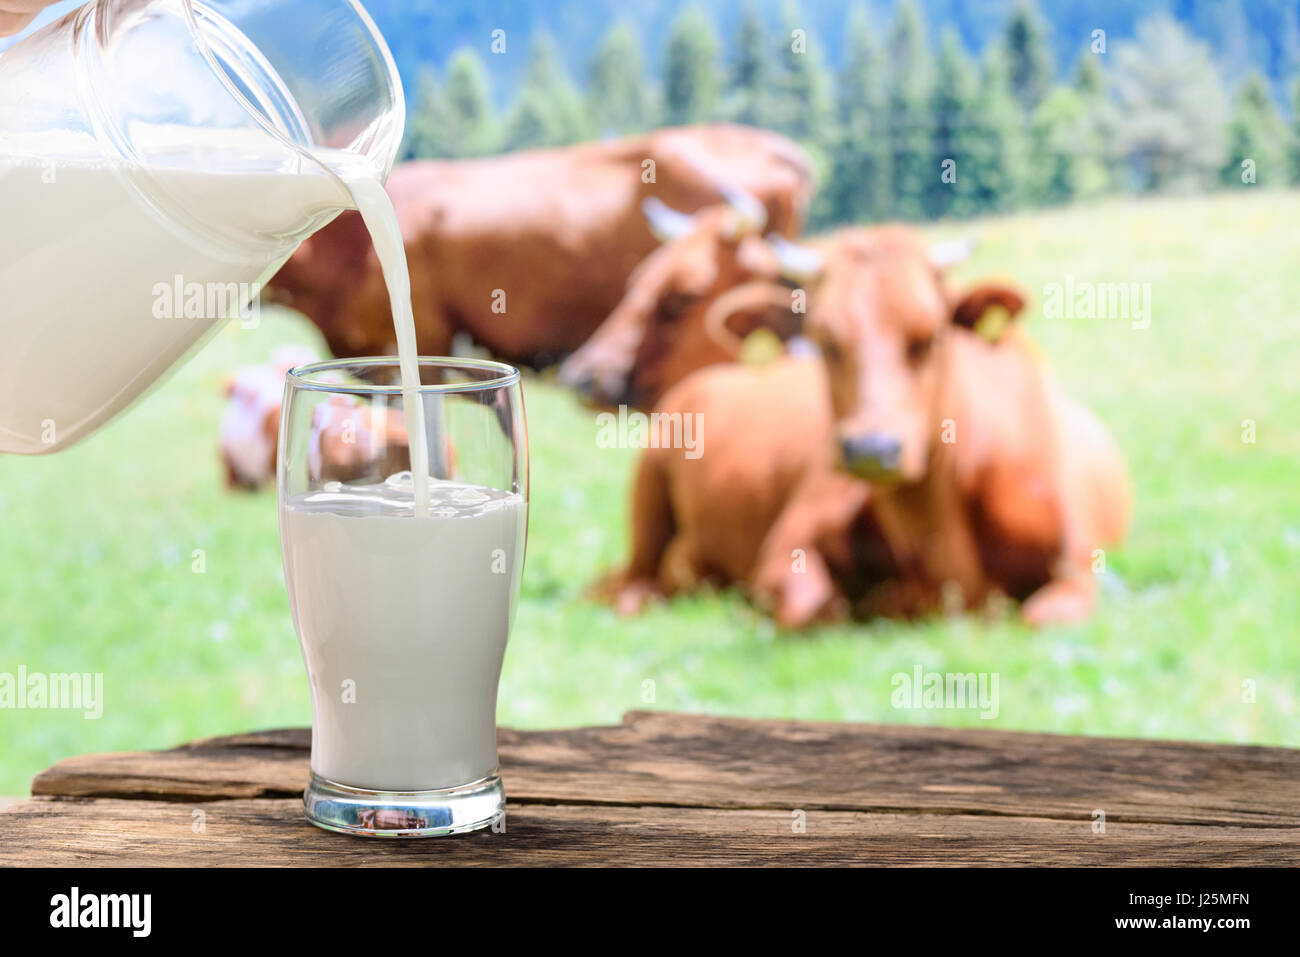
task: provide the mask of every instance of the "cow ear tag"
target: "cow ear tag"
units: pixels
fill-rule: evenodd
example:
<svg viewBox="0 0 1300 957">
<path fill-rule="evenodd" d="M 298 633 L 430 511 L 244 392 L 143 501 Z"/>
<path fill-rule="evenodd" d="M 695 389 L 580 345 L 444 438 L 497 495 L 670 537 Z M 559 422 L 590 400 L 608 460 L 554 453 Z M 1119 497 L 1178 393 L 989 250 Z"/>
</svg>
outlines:
<svg viewBox="0 0 1300 957">
<path fill-rule="evenodd" d="M 999 341 L 1011 320 L 1011 313 L 1004 306 L 992 306 L 987 309 L 976 323 L 974 332 L 989 343 L 995 343 Z"/>
<path fill-rule="evenodd" d="M 770 364 L 782 354 L 783 348 L 781 340 L 772 330 L 762 327 L 749 334 L 743 341 L 740 351 L 740 361 L 745 364 L 755 366 L 764 366 Z"/>
</svg>

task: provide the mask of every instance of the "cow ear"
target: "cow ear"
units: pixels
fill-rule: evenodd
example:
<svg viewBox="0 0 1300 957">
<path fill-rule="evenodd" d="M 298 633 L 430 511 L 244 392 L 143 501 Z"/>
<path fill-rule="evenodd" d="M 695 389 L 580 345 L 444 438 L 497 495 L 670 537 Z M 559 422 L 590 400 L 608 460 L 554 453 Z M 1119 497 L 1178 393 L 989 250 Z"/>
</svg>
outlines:
<svg viewBox="0 0 1300 957">
<path fill-rule="evenodd" d="M 967 290 L 957 297 L 953 310 L 952 321 L 956 325 L 979 332 L 995 342 L 1000 337 L 1002 328 L 1022 312 L 1026 304 L 1026 299 L 1023 293 L 1013 286 L 996 283 L 984 283 Z"/>
</svg>

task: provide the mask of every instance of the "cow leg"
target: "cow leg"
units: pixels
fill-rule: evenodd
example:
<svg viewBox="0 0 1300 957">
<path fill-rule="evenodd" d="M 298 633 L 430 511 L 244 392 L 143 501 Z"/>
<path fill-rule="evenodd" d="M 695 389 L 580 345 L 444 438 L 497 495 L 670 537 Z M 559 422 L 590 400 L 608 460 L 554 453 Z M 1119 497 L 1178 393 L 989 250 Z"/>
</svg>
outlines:
<svg viewBox="0 0 1300 957">
<path fill-rule="evenodd" d="M 669 582 L 664 580 L 665 556 L 674 537 L 675 524 L 668 492 L 667 478 L 656 450 L 648 450 L 641 457 L 634 482 L 632 502 L 631 543 L 631 556 L 626 569 L 597 590 L 613 599 L 616 610 L 623 615 L 637 614 L 650 599 L 670 593 Z"/>
<path fill-rule="evenodd" d="M 1036 626 L 1077 622 L 1085 619 L 1092 613 L 1096 597 L 1096 582 L 1090 575 L 1084 573 L 1065 578 L 1055 579 L 1037 590 L 1021 604 L 1021 616 L 1026 623 Z"/>
<path fill-rule="evenodd" d="M 1020 615 L 1027 623 L 1037 626 L 1077 622 L 1087 618 L 1094 609 L 1098 587 L 1092 565 L 1094 548 L 1115 538 L 1095 529 L 1091 514 L 1083 514 L 1088 501 L 1078 489 L 1067 485 L 1065 494 L 1074 496 L 1064 514 L 1064 547 L 1053 568 L 1051 579 L 1022 602 Z"/>
<path fill-rule="evenodd" d="M 843 536 L 870 500 L 870 488 L 864 483 L 836 472 L 827 472 L 813 477 L 801 484 L 765 538 L 750 579 L 750 592 L 756 603 L 770 610 L 782 627 L 799 628 L 818 620 L 837 620 L 847 616 L 847 602 L 829 568 L 818 544 L 834 536 Z"/>
<path fill-rule="evenodd" d="M 1028 597 L 1021 606 L 1021 616 L 1031 624 L 1040 625 L 1080 621 L 1088 616 L 1095 606 L 1098 588 L 1094 565 L 1097 551 L 1122 539 L 1131 509 L 1131 494 L 1122 457 L 1107 429 L 1083 405 L 1058 394 L 1052 395 L 1060 418 L 1062 459 L 1060 475 L 1061 499 L 1063 503 L 1064 546 L 1050 581 Z"/>
<path fill-rule="evenodd" d="M 806 549 L 800 561 L 801 567 L 796 568 L 794 561 L 778 560 L 757 568 L 751 590 L 756 604 L 770 612 L 781 627 L 791 629 L 806 627 L 816 621 L 831 621 L 843 619 L 847 613 L 847 603 L 820 553 L 814 549 Z"/>
</svg>

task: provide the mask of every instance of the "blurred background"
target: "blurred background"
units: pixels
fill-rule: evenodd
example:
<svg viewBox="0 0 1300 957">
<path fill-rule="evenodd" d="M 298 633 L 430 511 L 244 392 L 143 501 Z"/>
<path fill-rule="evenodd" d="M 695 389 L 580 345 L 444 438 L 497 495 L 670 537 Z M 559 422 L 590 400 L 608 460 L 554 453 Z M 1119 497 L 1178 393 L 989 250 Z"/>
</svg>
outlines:
<svg viewBox="0 0 1300 957">
<path fill-rule="evenodd" d="M 976 236 L 979 250 L 957 277 L 1007 276 L 1032 293 L 1024 328 L 1040 343 L 1069 391 L 1089 404 L 1117 437 L 1133 475 L 1137 510 L 1129 539 L 1112 555 L 1100 610 L 1081 625 L 1032 632 L 1009 617 L 861 623 L 784 635 L 735 593 L 696 593 L 624 621 L 582 591 L 626 555 L 627 496 L 636 450 L 598 448 L 593 413 L 542 376 L 525 385 L 533 454 L 533 502 L 523 595 L 500 690 L 500 722 L 523 727 L 609 723 L 635 707 L 815 719 L 962 724 L 1096 734 L 1298 745 L 1300 506 L 1300 350 L 1298 346 L 1300 175 L 1300 4 L 1278 0 L 975 0 L 668 3 L 368 0 L 401 68 L 410 108 L 404 156 L 461 158 L 617 136 L 669 125 L 722 119 L 770 128 L 794 138 L 812 154 L 820 180 L 808 227 L 909 220 L 936 238 Z M 226 488 L 216 442 L 226 377 L 288 342 L 324 349 L 316 329 L 294 312 L 267 306 L 256 329 L 231 324 L 179 373 L 120 420 L 59 456 L 0 459 L 0 671 L 103 672 L 104 717 L 86 721 L 78 712 L 12 711 L 1 715 L 0 794 L 26 794 L 31 774 L 72 753 L 164 747 L 204 735 L 309 722 L 308 689 L 283 587 L 273 487 L 251 494 Z M 894 710 L 890 677 L 919 665 L 929 671 L 998 672 L 1002 704 L 991 722 L 974 711 Z M 1043 316 L 1043 290 L 1068 281 L 1150 284 L 1151 325 Z M 944 185 L 935 172 L 945 157 L 971 173 Z"/>
</svg>

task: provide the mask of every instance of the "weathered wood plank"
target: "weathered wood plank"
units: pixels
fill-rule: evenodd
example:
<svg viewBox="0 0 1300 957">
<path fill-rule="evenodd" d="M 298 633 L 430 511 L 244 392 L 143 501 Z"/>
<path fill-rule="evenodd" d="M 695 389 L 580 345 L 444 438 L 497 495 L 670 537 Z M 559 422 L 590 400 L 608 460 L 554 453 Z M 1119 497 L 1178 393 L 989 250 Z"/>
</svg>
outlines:
<svg viewBox="0 0 1300 957">
<path fill-rule="evenodd" d="M 212 748 L 236 748 L 251 747 L 280 748 L 306 751 L 310 749 L 312 729 L 305 727 L 264 730 L 200 739 L 181 745 L 174 750 L 202 750 Z"/>
<path fill-rule="evenodd" d="M 1089 822 L 991 816 L 808 811 L 804 834 L 794 834 L 790 811 L 652 807 L 510 805 L 505 832 L 423 840 L 371 840 L 328 833 L 310 826 L 302 816 L 300 802 L 286 799 L 226 800 L 194 804 L 116 799 L 34 799 L 0 810 L 0 865 L 55 866 L 352 866 L 529 865 L 533 866 L 832 865 L 1294 865 L 1300 861 L 1300 829 L 1108 823 L 1105 834 L 1094 834 Z M 202 811 L 203 833 L 195 833 L 196 811 Z"/>
<path fill-rule="evenodd" d="M 288 797 L 302 793 L 308 778 L 308 751 L 270 747 L 236 747 L 212 749 L 185 747 L 163 752 L 132 752 L 78 756 L 61 761 L 33 778 L 32 795 L 135 798 L 159 800 L 186 800 L 231 798 Z"/>
<path fill-rule="evenodd" d="M 1112 822 L 1223 824 L 1265 828 L 1300 827 L 1300 802 L 1295 799 L 1294 782 L 1300 779 L 1300 751 L 1291 749 L 924 727 L 768 721 L 633 711 L 622 725 L 554 731 L 500 731 L 500 745 L 506 792 L 514 802 L 738 808 L 801 808 L 807 810 L 922 811 L 934 814 L 997 814 L 1088 821 L 1098 809 Z M 35 778 L 33 794 L 171 799 L 286 797 L 300 793 L 306 782 L 308 731 L 297 729 L 211 739 L 166 752 L 84 756 L 63 761 Z"/>
</svg>

